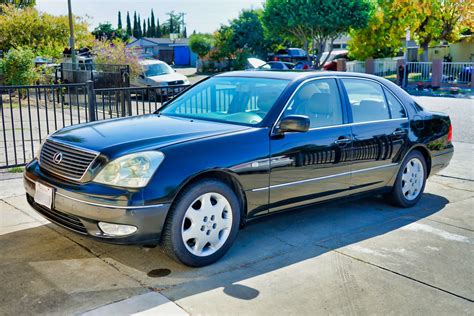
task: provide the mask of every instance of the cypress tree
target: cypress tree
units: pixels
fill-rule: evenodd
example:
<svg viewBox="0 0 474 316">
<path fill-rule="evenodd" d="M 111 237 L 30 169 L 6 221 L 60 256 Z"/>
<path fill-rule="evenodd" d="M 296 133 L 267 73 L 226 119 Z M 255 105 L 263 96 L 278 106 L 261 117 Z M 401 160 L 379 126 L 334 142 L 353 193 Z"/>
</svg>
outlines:
<svg viewBox="0 0 474 316">
<path fill-rule="evenodd" d="M 118 11 L 118 20 L 117 29 L 121 30 L 122 28 L 122 22 L 121 13 L 122 12 Z"/>
<path fill-rule="evenodd" d="M 148 18 L 147 21 L 147 37 L 153 37 L 151 33 L 152 33 L 152 31 L 150 23 L 150 18 Z"/>
<path fill-rule="evenodd" d="M 147 35 L 147 33 L 146 22 L 144 18 L 143 22 L 142 37 L 146 37 Z"/>
<path fill-rule="evenodd" d="M 129 13 L 127 10 L 126 25 L 126 33 L 129 37 L 130 36 L 132 35 L 132 31 L 130 17 Z"/>
<path fill-rule="evenodd" d="M 161 27 L 159 21 L 159 19 L 157 19 L 157 22 L 155 32 L 155 36 L 158 38 L 160 38 L 162 35 Z"/>
<path fill-rule="evenodd" d="M 137 35 L 138 33 L 138 38 L 141 38 L 143 34 L 142 32 L 141 19 L 140 14 L 138 14 L 137 21 L 138 31 Z"/>
<path fill-rule="evenodd" d="M 135 10 L 134 14 L 133 29 L 133 35 L 135 38 L 139 38 L 139 29 L 137 21 L 137 15 Z"/>
<path fill-rule="evenodd" d="M 149 26 L 150 34 L 149 36 L 151 37 L 155 37 L 156 35 L 156 27 L 154 13 L 152 8 L 151 11 L 151 15 L 150 19 L 151 23 Z"/>
<path fill-rule="evenodd" d="M 183 38 L 187 38 L 187 30 L 185 25 L 183 32 L 182 36 L 183 34 Z"/>
</svg>

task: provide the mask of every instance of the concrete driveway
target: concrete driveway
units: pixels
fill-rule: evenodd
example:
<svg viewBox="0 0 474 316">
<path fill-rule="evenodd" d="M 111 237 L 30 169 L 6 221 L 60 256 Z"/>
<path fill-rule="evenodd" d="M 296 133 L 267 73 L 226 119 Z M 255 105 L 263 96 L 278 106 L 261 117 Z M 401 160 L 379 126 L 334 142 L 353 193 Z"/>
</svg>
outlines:
<svg viewBox="0 0 474 316">
<path fill-rule="evenodd" d="M 474 299 L 474 199 L 474 133 L 471 128 L 474 117 L 473 100 L 418 98 L 420 103 L 430 109 L 448 111 L 453 117 L 456 152 L 450 167 L 429 179 L 424 196 L 417 206 L 409 209 L 399 209 L 386 204 L 382 197 L 377 196 L 356 200 L 346 200 L 304 208 L 253 221 L 240 232 L 236 243 L 222 260 L 211 266 L 198 269 L 189 268 L 171 261 L 158 250 L 115 246 L 89 241 L 50 224 L 32 211 L 25 201 L 21 179 L 14 175 L 4 175 L 0 187 L 0 314 L 87 314 L 91 315 L 140 313 L 149 314 L 233 315 L 328 314 L 472 314 Z"/>
</svg>

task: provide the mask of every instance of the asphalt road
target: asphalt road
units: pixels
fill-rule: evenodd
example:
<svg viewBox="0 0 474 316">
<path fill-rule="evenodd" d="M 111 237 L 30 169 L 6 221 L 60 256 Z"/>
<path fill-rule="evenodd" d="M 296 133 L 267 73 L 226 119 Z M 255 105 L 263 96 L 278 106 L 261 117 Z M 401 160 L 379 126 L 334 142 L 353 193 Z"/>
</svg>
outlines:
<svg viewBox="0 0 474 316">
<path fill-rule="evenodd" d="M 370 197 L 355 201 L 345 200 L 279 214 L 252 222 L 240 232 L 236 243 L 221 261 L 208 267 L 192 269 L 171 261 L 157 249 L 144 250 L 137 247 L 122 247 L 93 242 L 49 224 L 30 209 L 25 200 L 21 178 L 0 181 L 0 315 L 19 314 L 79 314 L 87 312 L 92 315 L 140 313 L 144 314 L 269 315 L 293 314 L 302 315 L 329 314 L 402 314 L 465 315 L 472 314 L 474 299 L 474 178 L 472 165 L 474 161 L 474 132 L 472 126 L 474 105 L 472 100 L 429 98 L 420 97 L 417 101 L 427 108 L 451 113 L 454 128 L 455 156 L 449 167 L 429 179 L 424 196 L 418 205 L 409 209 L 400 209 L 390 206 L 380 197 Z"/>
</svg>

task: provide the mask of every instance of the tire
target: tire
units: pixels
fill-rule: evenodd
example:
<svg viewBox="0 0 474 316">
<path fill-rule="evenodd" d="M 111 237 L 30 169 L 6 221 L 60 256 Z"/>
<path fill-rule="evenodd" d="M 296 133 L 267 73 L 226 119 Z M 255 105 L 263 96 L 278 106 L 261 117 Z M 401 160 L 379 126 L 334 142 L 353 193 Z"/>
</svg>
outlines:
<svg viewBox="0 0 474 316">
<path fill-rule="evenodd" d="M 407 155 L 402 164 L 397 175 L 397 178 L 391 193 L 391 200 L 394 205 L 405 208 L 414 206 L 422 197 L 426 182 L 427 176 L 427 165 L 424 157 L 418 150 L 413 150 Z"/>
<path fill-rule="evenodd" d="M 236 239 L 239 227 L 241 210 L 239 201 L 234 191 L 226 184 L 218 180 L 206 179 L 195 183 L 185 188 L 173 204 L 163 229 L 161 240 L 161 247 L 168 256 L 188 266 L 199 267 L 213 263 L 222 257 L 228 250 Z"/>
</svg>

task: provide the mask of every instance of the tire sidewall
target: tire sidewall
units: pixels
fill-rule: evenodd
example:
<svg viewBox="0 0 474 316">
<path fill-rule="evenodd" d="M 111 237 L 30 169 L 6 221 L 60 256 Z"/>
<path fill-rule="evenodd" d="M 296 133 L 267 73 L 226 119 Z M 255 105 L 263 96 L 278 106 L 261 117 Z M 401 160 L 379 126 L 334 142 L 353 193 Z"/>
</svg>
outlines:
<svg viewBox="0 0 474 316">
<path fill-rule="evenodd" d="M 413 150 L 406 156 L 399 170 L 393 191 L 393 195 L 394 201 L 397 205 L 404 207 L 410 207 L 416 204 L 421 198 L 423 194 L 426 183 L 427 177 L 427 167 L 425 159 L 423 155 L 417 150 Z M 402 189 L 402 179 L 403 173 L 409 161 L 413 159 L 413 158 L 417 158 L 421 163 L 423 167 L 423 183 L 419 193 L 416 198 L 412 200 L 408 200 L 404 195 Z"/>
<path fill-rule="evenodd" d="M 219 181 L 213 180 L 205 180 L 189 187 L 184 194 L 179 197 L 177 202 L 172 211 L 175 212 L 171 223 L 171 240 L 173 251 L 178 259 L 182 262 L 187 265 L 196 267 L 208 265 L 216 261 L 226 253 L 236 239 L 238 232 L 240 220 L 240 204 L 235 193 L 225 184 Z M 229 235 L 226 241 L 222 247 L 214 253 L 208 256 L 203 257 L 192 254 L 185 246 L 182 236 L 182 224 L 184 216 L 189 206 L 201 195 L 210 192 L 215 192 L 224 196 L 228 201 L 231 207 L 233 221 Z"/>
</svg>

